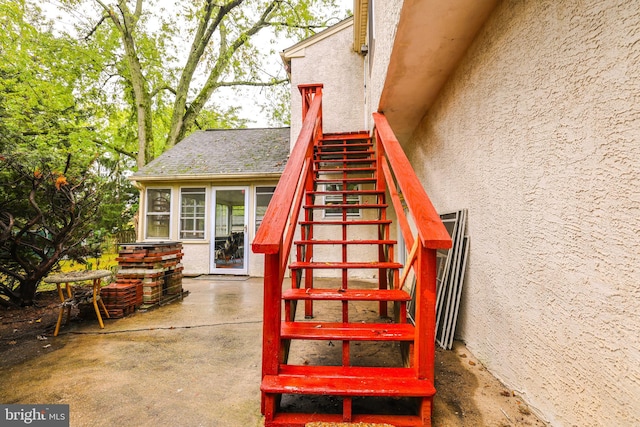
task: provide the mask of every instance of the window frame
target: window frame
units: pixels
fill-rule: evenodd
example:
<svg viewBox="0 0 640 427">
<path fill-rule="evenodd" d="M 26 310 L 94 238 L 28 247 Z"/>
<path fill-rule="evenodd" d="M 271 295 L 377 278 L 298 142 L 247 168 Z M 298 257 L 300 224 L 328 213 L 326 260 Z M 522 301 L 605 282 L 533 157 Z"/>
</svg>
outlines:
<svg viewBox="0 0 640 427">
<path fill-rule="evenodd" d="M 323 211 L 323 219 L 338 219 L 342 218 L 342 209 L 335 208 L 335 212 L 331 212 L 332 208 L 325 208 Z M 331 203 L 339 204 L 343 204 L 343 196 L 339 195 L 323 195 L 323 204 L 328 207 Z M 361 204 L 361 195 L 347 195 L 346 204 Z M 328 184 L 324 184 L 324 191 L 342 191 L 341 189 L 343 184 Z M 347 209 L 347 218 L 362 218 L 362 210 L 357 207 L 357 212 L 350 212 Z M 361 188 L 359 183 L 349 183 L 347 186 L 347 191 L 353 191 L 360 190 Z"/>
<path fill-rule="evenodd" d="M 256 233 L 264 218 L 264 214 L 275 193 L 276 185 L 263 185 L 255 187 L 254 217 L 255 231 Z M 264 207 L 265 212 L 259 218 L 259 208 L 258 210 L 259 205 L 258 203 L 260 195 L 270 195 L 269 199 L 269 203 Z M 261 191 L 261 189 L 273 189 L 270 191 Z"/>
<path fill-rule="evenodd" d="M 173 189 L 170 187 L 148 187 L 145 191 L 145 240 L 156 240 L 169 239 L 171 238 L 172 212 L 172 205 Z M 167 217 L 167 235 L 161 236 L 149 236 L 151 222 L 153 217 Z M 150 210 L 151 203 L 152 199 L 150 193 L 151 191 L 160 192 L 166 192 L 168 195 L 167 202 L 168 206 L 167 209 L 162 211 Z"/>
<path fill-rule="evenodd" d="M 207 190 L 205 186 L 200 187 L 192 186 L 180 188 L 179 214 L 178 233 L 180 240 L 192 240 L 201 241 L 206 239 L 207 227 Z M 187 217 L 184 212 L 184 205 L 185 195 L 202 195 L 203 199 L 202 210 L 200 214 L 198 212 L 198 205 L 193 206 L 194 212 Z M 189 221 L 193 222 L 193 228 L 188 230 L 184 228 L 184 221 Z M 202 230 L 197 229 L 197 225 L 200 219 L 202 223 Z M 189 237 L 185 233 L 190 233 Z"/>
</svg>

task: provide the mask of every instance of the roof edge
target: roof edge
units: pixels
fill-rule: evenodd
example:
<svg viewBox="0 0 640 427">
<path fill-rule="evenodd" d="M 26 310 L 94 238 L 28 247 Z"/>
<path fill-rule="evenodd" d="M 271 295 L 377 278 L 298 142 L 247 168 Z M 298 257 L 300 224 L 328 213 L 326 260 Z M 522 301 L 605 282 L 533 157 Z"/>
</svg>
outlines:
<svg viewBox="0 0 640 427">
<path fill-rule="evenodd" d="M 189 175 L 171 175 L 139 176 L 133 175 L 128 177 L 129 181 L 142 183 L 147 182 L 173 181 L 196 180 L 202 181 L 235 180 L 246 179 L 248 180 L 279 179 L 283 173 L 256 173 L 254 174 L 211 174 Z"/>
<path fill-rule="evenodd" d="M 297 43 L 290 47 L 283 50 L 281 54 L 283 61 L 287 61 L 295 57 L 304 57 L 305 53 L 304 52 L 305 48 L 319 42 L 352 25 L 354 20 L 352 15 L 336 24 Z"/>
</svg>

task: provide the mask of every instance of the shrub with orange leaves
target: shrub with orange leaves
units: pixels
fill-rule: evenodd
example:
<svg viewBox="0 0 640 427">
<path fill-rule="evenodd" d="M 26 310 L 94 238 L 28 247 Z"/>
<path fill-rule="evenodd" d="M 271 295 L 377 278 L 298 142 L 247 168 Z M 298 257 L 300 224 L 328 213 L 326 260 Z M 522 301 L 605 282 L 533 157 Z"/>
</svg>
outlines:
<svg viewBox="0 0 640 427">
<path fill-rule="evenodd" d="M 62 186 L 67 185 L 68 183 L 66 178 L 64 175 L 60 175 L 56 178 L 55 182 L 55 186 L 57 190 L 60 190 Z"/>
</svg>

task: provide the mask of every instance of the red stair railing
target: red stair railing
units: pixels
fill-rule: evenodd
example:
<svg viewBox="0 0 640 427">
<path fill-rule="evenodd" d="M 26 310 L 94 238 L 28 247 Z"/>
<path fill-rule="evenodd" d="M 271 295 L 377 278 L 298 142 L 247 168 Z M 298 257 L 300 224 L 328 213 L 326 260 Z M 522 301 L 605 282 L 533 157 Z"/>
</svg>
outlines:
<svg viewBox="0 0 640 427">
<path fill-rule="evenodd" d="M 377 165 L 378 189 L 388 191 L 397 219 L 398 224 L 409 252 L 401 279 L 394 280 L 394 286 L 397 290 L 402 287 L 412 268 L 416 279 L 415 288 L 415 319 L 416 335 L 411 363 L 416 370 L 417 378 L 434 380 L 435 332 L 436 311 L 436 250 L 451 248 L 452 241 L 438 214 L 422 186 L 384 115 L 380 113 L 374 113 L 374 136 L 378 160 Z M 414 237 L 406 210 L 413 221 L 416 231 Z"/>
<path fill-rule="evenodd" d="M 299 85 L 303 103 L 303 123 L 301 131 L 254 240 L 252 244 L 253 253 L 265 253 L 264 294 L 264 306 L 262 376 L 277 374 L 284 350 L 281 346 L 280 326 L 281 322 L 282 285 L 305 190 L 312 187 L 312 164 L 314 147 L 322 135 L 322 84 Z M 272 411 L 276 408 L 265 408 Z M 264 414 L 264 399 L 262 400 Z"/>
<path fill-rule="evenodd" d="M 415 370 L 416 378 L 434 381 L 436 278 L 436 250 L 451 247 L 451 239 L 383 114 L 374 113 L 375 126 L 374 133 L 377 161 L 377 190 L 385 190 L 390 196 L 397 220 L 406 245 L 410 252 L 401 277 L 397 271 L 392 281 L 394 288 L 401 289 L 411 270 L 415 277 L 416 312 L 414 318 L 416 330 L 412 356 L 408 362 Z M 263 346 L 262 377 L 278 375 L 281 363 L 285 361 L 287 349 L 281 338 L 282 306 L 282 286 L 296 228 L 305 194 L 313 189 L 313 158 L 314 148 L 322 136 L 322 84 L 299 85 L 303 103 L 303 125 L 299 136 L 252 245 L 253 252 L 265 254 Z M 276 410 L 274 399 L 266 400 L 263 393 L 262 412 L 271 420 Z M 423 413 L 430 412 L 430 402 L 425 400 Z M 393 248 L 389 254 L 380 253 L 380 257 L 393 257 Z M 413 233 L 410 219 L 414 222 Z"/>
</svg>

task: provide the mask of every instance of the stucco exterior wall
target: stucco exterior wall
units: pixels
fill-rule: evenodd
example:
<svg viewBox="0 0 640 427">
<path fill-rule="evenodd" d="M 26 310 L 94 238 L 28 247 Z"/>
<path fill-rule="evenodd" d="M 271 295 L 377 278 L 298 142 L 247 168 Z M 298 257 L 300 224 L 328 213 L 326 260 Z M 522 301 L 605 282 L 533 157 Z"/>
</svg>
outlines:
<svg viewBox="0 0 640 427">
<path fill-rule="evenodd" d="M 512 0 L 499 4 L 407 147 L 407 153 L 437 209 L 442 212 L 468 207 L 468 233 L 471 245 L 458 334 L 488 369 L 522 396 L 554 426 L 640 426 L 640 109 L 640 9 L 635 2 L 609 0 L 559 2 L 551 0 L 531 2 Z"/>
<path fill-rule="evenodd" d="M 364 94 L 363 81 L 363 57 L 352 50 L 353 38 L 353 25 L 351 24 L 327 38 L 318 41 L 307 46 L 304 50 L 304 56 L 294 57 L 291 62 L 291 145 L 295 144 L 300 132 L 302 124 L 302 99 L 297 86 L 301 84 L 323 83 L 323 129 L 325 133 L 331 133 L 357 131 L 365 129 L 365 125 L 363 101 Z"/>
<path fill-rule="evenodd" d="M 376 0 L 369 3 L 373 10 L 372 15 L 374 22 L 372 29 L 370 24 L 368 29 L 370 44 L 373 38 L 373 46 L 369 46 L 369 53 L 366 59 L 366 67 L 369 74 L 366 84 L 367 89 L 366 102 L 366 109 L 367 129 L 371 129 L 373 125 L 372 113 L 378 111 L 378 105 L 386 77 L 386 72 L 391 54 L 396 33 L 397 26 L 404 1 L 403 0 L 393 1 L 389 1 Z"/>
</svg>

